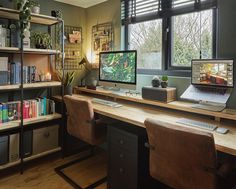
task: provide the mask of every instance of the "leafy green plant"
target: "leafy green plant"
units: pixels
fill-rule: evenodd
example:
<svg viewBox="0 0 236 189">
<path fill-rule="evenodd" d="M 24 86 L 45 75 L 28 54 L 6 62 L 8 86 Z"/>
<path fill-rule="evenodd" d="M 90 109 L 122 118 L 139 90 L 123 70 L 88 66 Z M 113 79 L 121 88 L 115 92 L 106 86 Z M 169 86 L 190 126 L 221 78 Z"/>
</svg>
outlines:
<svg viewBox="0 0 236 189">
<path fill-rule="evenodd" d="M 25 35 L 24 34 L 27 29 L 28 29 L 31 18 L 31 8 L 30 10 L 31 6 L 29 0 L 18 0 L 17 7 L 19 8 L 20 6 L 19 20 L 20 26 L 20 30 L 21 38 L 25 39 Z"/>
<path fill-rule="evenodd" d="M 168 80 L 168 76 L 167 75 L 163 75 L 162 77 L 162 81 L 167 82 Z"/>
<path fill-rule="evenodd" d="M 70 86 L 73 82 L 75 78 L 75 72 L 74 71 L 72 72 L 67 72 L 65 75 L 63 85 L 66 86 Z M 57 74 L 58 80 L 61 81 L 62 81 L 63 75 L 62 71 L 58 71 Z"/>
<path fill-rule="evenodd" d="M 47 33 L 36 32 L 32 32 L 32 34 L 31 38 L 36 48 L 41 49 L 51 49 L 52 47 L 52 41 L 51 36 Z"/>
</svg>

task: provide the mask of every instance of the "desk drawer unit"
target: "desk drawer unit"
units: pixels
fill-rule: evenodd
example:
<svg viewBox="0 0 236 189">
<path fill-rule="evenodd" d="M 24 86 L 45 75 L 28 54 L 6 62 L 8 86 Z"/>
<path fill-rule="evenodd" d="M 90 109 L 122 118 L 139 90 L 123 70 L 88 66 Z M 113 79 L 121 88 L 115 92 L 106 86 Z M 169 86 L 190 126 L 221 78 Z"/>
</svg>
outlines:
<svg viewBox="0 0 236 189">
<path fill-rule="evenodd" d="M 47 128 L 35 129 L 33 132 L 33 153 L 34 155 L 39 154 L 43 152 L 44 152 L 55 149 L 56 148 L 59 146 L 59 140 L 58 136 L 59 132 L 59 126 L 57 125 L 53 125 L 55 126 L 45 127 Z"/>
<path fill-rule="evenodd" d="M 146 185 L 145 181 L 148 176 L 148 150 L 144 146 L 144 144 L 147 139 L 145 130 L 131 126 L 134 127 L 130 129 L 128 124 L 121 127 L 119 126 L 108 126 L 108 151 L 109 155 L 108 176 L 108 189 L 144 189 Z"/>
</svg>

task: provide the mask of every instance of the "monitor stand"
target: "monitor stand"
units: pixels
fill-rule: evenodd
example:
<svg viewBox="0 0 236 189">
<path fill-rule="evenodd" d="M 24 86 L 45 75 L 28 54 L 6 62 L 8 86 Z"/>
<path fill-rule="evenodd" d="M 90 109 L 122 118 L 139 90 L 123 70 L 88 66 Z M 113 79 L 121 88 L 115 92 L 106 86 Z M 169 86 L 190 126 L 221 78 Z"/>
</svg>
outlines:
<svg viewBox="0 0 236 189">
<path fill-rule="evenodd" d="M 192 108 L 200 109 L 205 110 L 216 112 L 220 112 L 224 110 L 226 108 L 226 104 L 216 103 L 212 102 L 208 102 L 200 101 L 199 104 L 196 104 L 192 105 Z"/>
<path fill-rule="evenodd" d="M 117 87 L 112 87 L 102 86 L 98 86 L 96 87 L 107 91 L 114 91 L 118 92 L 122 90 L 121 89 Z"/>
</svg>

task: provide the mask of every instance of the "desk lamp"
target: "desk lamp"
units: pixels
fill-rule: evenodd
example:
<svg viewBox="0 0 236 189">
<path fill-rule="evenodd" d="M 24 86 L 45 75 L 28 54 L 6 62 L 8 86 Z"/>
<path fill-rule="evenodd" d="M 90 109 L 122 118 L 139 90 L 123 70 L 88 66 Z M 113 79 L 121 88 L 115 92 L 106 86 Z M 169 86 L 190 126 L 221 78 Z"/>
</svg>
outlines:
<svg viewBox="0 0 236 189">
<path fill-rule="evenodd" d="M 79 66 L 83 66 L 85 68 L 86 72 L 90 72 L 91 70 L 88 66 L 89 62 L 86 56 L 79 62 Z M 85 76 L 81 78 L 80 86 L 83 87 L 85 87 L 85 84 L 83 84 L 86 77 L 87 77 L 87 73 L 85 73 Z"/>
</svg>

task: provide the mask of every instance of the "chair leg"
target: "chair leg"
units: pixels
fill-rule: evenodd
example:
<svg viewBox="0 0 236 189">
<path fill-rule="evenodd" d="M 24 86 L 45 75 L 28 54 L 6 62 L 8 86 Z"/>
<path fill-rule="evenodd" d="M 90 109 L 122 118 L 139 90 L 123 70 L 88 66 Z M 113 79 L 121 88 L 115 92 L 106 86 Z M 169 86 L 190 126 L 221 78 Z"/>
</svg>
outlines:
<svg viewBox="0 0 236 189">
<path fill-rule="evenodd" d="M 94 156 L 94 146 L 92 146 L 91 149 L 90 154 L 86 156 L 73 161 L 67 163 L 58 167 L 57 167 L 54 169 L 56 173 L 60 176 L 73 187 L 76 189 L 83 189 L 81 186 L 80 186 L 66 175 L 67 174 L 64 174 L 62 170 L 74 164 L 81 162 L 90 158 L 93 156 Z M 103 183 L 107 180 L 107 177 L 105 177 L 97 181 L 89 186 L 85 188 L 84 189 L 93 189 Z"/>
</svg>

